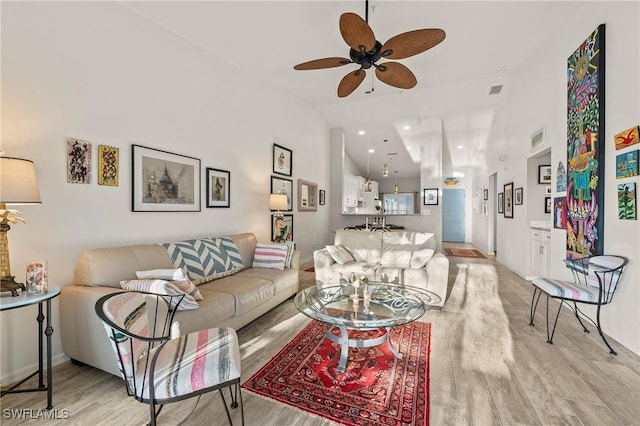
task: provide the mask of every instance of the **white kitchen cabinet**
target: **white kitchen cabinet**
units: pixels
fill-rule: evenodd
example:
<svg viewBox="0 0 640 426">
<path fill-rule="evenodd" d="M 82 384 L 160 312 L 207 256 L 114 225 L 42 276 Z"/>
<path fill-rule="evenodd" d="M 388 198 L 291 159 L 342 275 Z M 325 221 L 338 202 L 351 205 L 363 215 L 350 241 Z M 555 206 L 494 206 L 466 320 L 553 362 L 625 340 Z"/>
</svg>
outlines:
<svg viewBox="0 0 640 426">
<path fill-rule="evenodd" d="M 530 234 L 531 242 L 531 252 L 530 265 L 531 275 L 534 277 L 549 277 L 550 261 L 550 241 L 551 239 L 550 230 L 535 228 L 531 228 Z"/>
</svg>

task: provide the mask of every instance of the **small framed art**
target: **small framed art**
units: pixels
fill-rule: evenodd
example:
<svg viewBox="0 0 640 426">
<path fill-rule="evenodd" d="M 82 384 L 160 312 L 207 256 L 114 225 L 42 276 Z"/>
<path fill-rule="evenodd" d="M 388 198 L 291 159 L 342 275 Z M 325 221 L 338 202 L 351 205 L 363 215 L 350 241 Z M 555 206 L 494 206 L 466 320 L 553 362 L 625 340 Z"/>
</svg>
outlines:
<svg viewBox="0 0 640 426">
<path fill-rule="evenodd" d="M 120 148 L 102 145 L 98 145 L 98 185 L 109 186 L 118 186 L 119 182 L 119 149 Z"/>
<path fill-rule="evenodd" d="M 483 192 L 483 199 L 484 201 L 488 200 L 488 189 L 484 189 Z"/>
<path fill-rule="evenodd" d="M 513 218 L 513 182 L 504 185 L 504 218 Z"/>
<path fill-rule="evenodd" d="M 499 214 L 503 214 L 504 212 L 504 197 L 503 193 L 498 193 L 497 199 L 498 211 Z"/>
<path fill-rule="evenodd" d="M 283 194 L 287 195 L 287 211 L 293 211 L 293 181 L 290 179 L 283 178 L 275 176 L 271 176 L 271 194 Z"/>
<path fill-rule="evenodd" d="M 326 195 L 325 190 L 319 190 L 319 205 L 325 205 L 325 197 Z"/>
<path fill-rule="evenodd" d="M 545 213 L 551 213 L 552 208 L 552 204 L 551 197 L 545 197 Z"/>
<path fill-rule="evenodd" d="M 292 176 L 292 151 L 286 148 L 276 144 L 273 144 L 273 173 L 289 176 Z"/>
<path fill-rule="evenodd" d="M 206 184 L 207 202 L 207 208 L 212 208 L 221 207 L 226 208 L 230 207 L 230 171 L 222 170 L 211 168 L 206 168 L 206 172 L 207 180 Z"/>
<path fill-rule="evenodd" d="M 423 190 L 424 199 L 423 204 L 424 205 L 438 205 L 438 189 L 436 188 L 428 188 Z"/>
<path fill-rule="evenodd" d="M 551 182 L 551 166 L 549 165 L 539 165 L 538 168 L 538 184 L 550 184 Z"/>
<path fill-rule="evenodd" d="M 200 201 L 200 160 L 195 158 L 132 144 L 132 211 L 137 212 L 168 211 L 181 212 L 201 210 Z"/>
<path fill-rule="evenodd" d="M 271 216 L 272 220 L 272 225 L 271 240 L 279 242 L 289 241 L 293 241 L 293 214 L 287 214 L 277 218 L 276 214 Z"/>
<path fill-rule="evenodd" d="M 298 178 L 298 211 L 317 211 L 317 207 L 318 189 L 317 184 L 307 181 Z"/>
<path fill-rule="evenodd" d="M 520 188 L 516 188 L 514 194 L 514 205 L 522 205 L 523 203 L 523 189 L 521 186 Z"/>
</svg>

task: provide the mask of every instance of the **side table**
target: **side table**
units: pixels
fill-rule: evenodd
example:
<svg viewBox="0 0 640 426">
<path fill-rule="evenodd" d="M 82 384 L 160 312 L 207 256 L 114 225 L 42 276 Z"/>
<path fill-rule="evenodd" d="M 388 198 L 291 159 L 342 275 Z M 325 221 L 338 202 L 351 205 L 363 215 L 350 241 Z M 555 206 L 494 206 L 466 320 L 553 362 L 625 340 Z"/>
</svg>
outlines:
<svg viewBox="0 0 640 426">
<path fill-rule="evenodd" d="M 28 294 L 24 290 L 20 296 L 14 297 L 8 296 L 0 298 L 0 311 L 18 309 L 38 303 L 38 313 L 37 320 L 39 324 L 38 345 L 39 349 L 38 370 L 22 380 L 16 383 L 8 389 L 1 391 L 0 398 L 11 393 L 17 393 L 47 391 L 47 410 L 52 409 L 52 358 L 51 337 L 53 330 L 51 323 L 51 300 L 60 294 L 60 288 L 57 286 L 49 286 L 48 292 L 37 294 Z M 23 389 L 15 389 L 18 387 L 38 373 L 39 383 L 37 388 Z M 47 382 L 46 386 L 44 385 L 43 352 L 43 336 L 46 336 L 46 340 L 47 352 L 46 356 L 47 366 Z M 43 311 L 43 304 L 46 304 L 46 315 Z M 43 329 L 43 323 L 46 318 L 46 328 Z"/>
</svg>

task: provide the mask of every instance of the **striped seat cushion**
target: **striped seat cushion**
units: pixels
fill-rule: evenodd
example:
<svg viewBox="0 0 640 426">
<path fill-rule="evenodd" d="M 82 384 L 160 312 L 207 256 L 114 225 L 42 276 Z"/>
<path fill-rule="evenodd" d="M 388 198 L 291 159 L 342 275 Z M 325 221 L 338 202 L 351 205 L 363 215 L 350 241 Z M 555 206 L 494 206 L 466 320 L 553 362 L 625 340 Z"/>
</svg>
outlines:
<svg viewBox="0 0 640 426">
<path fill-rule="evenodd" d="M 597 287 L 589 286 L 583 286 L 578 284 L 565 281 L 546 278 L 538 278 L 532 281 L 533 285 L 545 293 L 552 297 L 577 301 L 597 303 L 599 299 L 599 291 Z"/>
<path fill-rule="evenodd" d="M 285 244 L 272 243 L 274 244 L 267 244 L 257 243 L 255 250 L 253 264 L 253 268 L 265 268 L 283 270 L 285 266 L 288 254 L 288 246 Z"/>
<path fill-rule="evenodd" d="M 156 351 L 160 350 L 155 367 L 154 386 L 156 401 L 185 395 L 239 378 L 241 373 L 240 356 L 236 333 L 232 328 L 213 328 L 192 333 L 170 340 L 161 347 L 151 350 L 148 356 L 153 356 Z M 145 378 L 145 367 L 147 360 L 146 354 L 137 361 L 136 374 L 137 383 L 145 383 L 144 387 L 140 386 L 136 391 L 136 395 L 144 400 L 149 400 L 149 383 Z"/>
</svg>

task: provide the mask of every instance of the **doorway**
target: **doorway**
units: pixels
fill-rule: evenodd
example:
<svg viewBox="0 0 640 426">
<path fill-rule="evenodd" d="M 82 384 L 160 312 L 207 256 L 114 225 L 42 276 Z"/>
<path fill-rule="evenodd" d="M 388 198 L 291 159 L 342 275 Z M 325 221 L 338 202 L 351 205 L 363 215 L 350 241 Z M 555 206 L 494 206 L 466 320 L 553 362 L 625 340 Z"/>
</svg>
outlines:
<svg viewBox="0 0 640 426">
<path fill-rule="evenodd" d="M 442 211 L 443 241 L 448 242 L 465 242 L 465 189 L 443 189 L 442 193 L 443 206 Z"/>
</svg>

